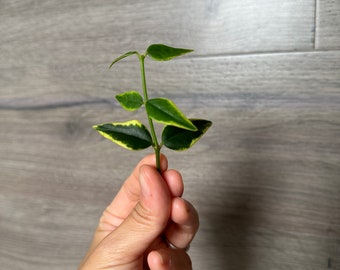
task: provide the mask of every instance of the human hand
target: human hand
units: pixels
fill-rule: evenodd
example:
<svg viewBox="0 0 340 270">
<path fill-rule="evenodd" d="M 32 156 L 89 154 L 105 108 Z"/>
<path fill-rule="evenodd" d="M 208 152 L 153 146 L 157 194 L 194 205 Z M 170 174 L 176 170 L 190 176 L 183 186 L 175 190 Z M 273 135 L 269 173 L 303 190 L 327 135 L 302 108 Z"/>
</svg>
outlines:
<svg viewBox="0 0 340 270">
<path fill-rule="evenodd" d="M 159 174 L 155 168 L 155 155 L 149 155 L 141 160 L 111 203 L 103 213 L 93 239 L 92 245 L 78 270 L 97 269 L 130 270 L 187 270 L 192 269 L 190 258 L 186 251 L 199 226 L 198 214 L 190 203 L 181 198 L 183 191 L 183 181 L 179 172 L 175 170 L 167 170 L 167 158 L 161 155 L 161 168 L 162 174 Z M 170 247 L 169 242 L 173 245 L 178 248 Z"/>
</svg>

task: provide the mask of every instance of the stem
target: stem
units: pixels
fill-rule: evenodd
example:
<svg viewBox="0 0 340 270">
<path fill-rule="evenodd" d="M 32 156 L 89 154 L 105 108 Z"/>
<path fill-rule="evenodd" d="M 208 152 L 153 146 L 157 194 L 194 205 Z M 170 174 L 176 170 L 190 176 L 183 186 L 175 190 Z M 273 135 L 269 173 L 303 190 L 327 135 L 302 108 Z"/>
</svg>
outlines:
<svg viewBox="0 0 340 270">
<path fill-rule="evenodd" d="M 150 118 L 148 114 L 147 115 L 148 118 L 151 134 L 153 142 L 153 147 L 155 152 L 156 160 L 156 167 L 159 173 L 160 172 L 161 174 L 160 161 L 160 153 L 161 147 L 158 143 L 158 142 L 152 119 Z M 144 100 L 145 104 L 148 100 L 148 96 L 146 83 L 145 68 L 144 62 L 145 56 L 146 55 L 142 55 L 138 54 L 138 55 L 140 62 L 140 67 L 142 84 L 143 90 Z"/>
</svg>

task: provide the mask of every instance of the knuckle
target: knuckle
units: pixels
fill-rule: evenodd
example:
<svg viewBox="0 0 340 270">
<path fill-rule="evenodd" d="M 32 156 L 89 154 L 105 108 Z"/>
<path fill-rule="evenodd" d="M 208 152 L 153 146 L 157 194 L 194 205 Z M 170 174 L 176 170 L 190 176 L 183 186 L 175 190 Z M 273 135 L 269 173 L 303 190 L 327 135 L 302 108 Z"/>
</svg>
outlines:
<svg viewBox="0 0 340 270">
<path fill-rule="evenodd" d="M 157 223 L 157 217 L 154 216 L 152 212 L 152 211 L 145 207 L 140 203 L 139 203 L 132 212 L 131 215 L 132 219 L 138 224 L 142 225 L 144 227 L 150 227 L 154 226 L 155 223 Z"/>
</svg>

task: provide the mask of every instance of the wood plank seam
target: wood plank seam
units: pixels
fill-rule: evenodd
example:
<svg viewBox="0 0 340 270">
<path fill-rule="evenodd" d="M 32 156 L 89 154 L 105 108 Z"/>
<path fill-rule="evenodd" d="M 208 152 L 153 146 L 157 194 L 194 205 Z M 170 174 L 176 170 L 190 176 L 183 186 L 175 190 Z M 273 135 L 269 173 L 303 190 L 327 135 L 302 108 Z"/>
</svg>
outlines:
<svg viewBox="0 0 340 270">
<path fill-rule="evenodd" d="M 317 46 L 317 33 L 318 29 L 317 27 L 318 21 L 318 17 L 317 17 L 319 5 L 319 0 L 315 0 L 314 7 L 314 50 L 316 50 Z"/>
</svg>

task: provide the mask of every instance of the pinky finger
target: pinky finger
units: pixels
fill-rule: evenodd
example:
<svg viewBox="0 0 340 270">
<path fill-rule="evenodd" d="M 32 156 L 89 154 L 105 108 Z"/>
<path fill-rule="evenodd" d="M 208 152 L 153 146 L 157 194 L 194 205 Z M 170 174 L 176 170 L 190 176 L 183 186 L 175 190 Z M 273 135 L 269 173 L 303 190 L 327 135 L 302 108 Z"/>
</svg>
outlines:
<svg viewBox="0 0 340 270">
<path fill-rule="evenodd" d="M 162 249 L 155 251 L 150 252 L 148 256 L 148 262 L 150 269 L 151 270 L 192 270 L 192 265 L 191 260 L 189 256 L 185 251 L 184 249 L 175 249 L 165 248 L 167 249 Z"/>
</svg>

